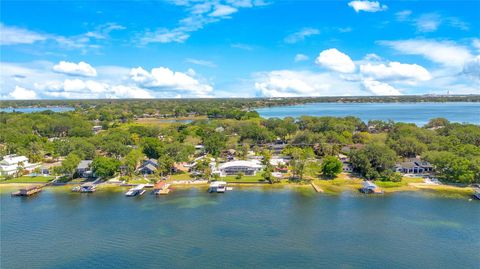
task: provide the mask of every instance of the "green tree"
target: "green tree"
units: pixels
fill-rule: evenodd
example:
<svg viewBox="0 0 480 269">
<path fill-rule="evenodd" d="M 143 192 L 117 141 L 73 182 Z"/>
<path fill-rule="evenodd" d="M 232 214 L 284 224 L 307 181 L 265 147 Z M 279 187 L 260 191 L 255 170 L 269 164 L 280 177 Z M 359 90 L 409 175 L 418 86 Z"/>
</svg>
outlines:
<svg viewBox="0 0 480 269">
<path fill-rule="evenodd" d="M 332 178 L 342 172 L 343 165 L 342 163 L 337 157 L 333 156 L 328 156 L 323 159 L 321 166 L 321 172 L 323 176 L 330 178 Z"/>
<path fill-rule="evenodd" d="M 92 169 L 95 175 L 102 178 L 107 178 L 113 176 L 118 169 L 120 165 L 120 161 L 114 158 L 100 156 L 95 158 L 94 159 L 92 163 Z"/>
<path fill-rule="evenodd" d="M 60 174 L 64 174 L 68 176 L 69 178 L 73 177 L 77 167 L 80 162 L 80 158 L 75 154 L 74 153 L 70 153 L 62 162 L 61 166 L 57 168 L 56 167 L 56 172 Z"/>
</svg>

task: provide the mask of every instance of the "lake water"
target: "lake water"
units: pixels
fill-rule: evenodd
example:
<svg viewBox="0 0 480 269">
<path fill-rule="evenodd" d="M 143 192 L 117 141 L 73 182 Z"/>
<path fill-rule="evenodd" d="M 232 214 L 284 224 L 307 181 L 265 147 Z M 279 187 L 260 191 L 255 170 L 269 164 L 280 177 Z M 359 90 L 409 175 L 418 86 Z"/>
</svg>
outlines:
<svg viewBox="0 0 480 269">
<path fill-rule="evenodd" d="M 99 192 L 89 195 L 47 189 L 35 197 L 27 198 L 12 197 L 8 194 L 1 195 L 1 268 L 249 268 L 477 268 L 480 261 L 480 202 L 466 199 L 447 199 L 425 193 L 405 193 L 375 197 L 358 194 L 346 194 L 339 196 L 320 195 L 310 191 L 250 189 L 246 190 L 237 189 L 225 194 L 208 194 L 201 189 L 177 190 L 168 196 L 155 197 L 146 194 L 138 198 L 127 198 L 120 192 Z"/>
<path fill-rule="evenodd" d="M 21 107 L 19 108 L 0 108 L 0 112 L 10 112 L 8 113 L 14 112 L 31 113 L 36 112 L 40 112 L 48 110 L 50 110 L 54 112 L 66 112 L 76 110 L 72 107 Z"/>
<path fill-rule="evenodd" d="M 364 121 L 373 120 L 393 120 L 399 122 L 407 122 L 422 125 L 428 123 L 429 119 L 440 117 L 446 118 L 453 122 L 464 122 L 480 124 L 480 103 L 466 102 L 452 102 L 450 103 L 318 103 L 288 106 L 284 106 L 256 109 L 261 116 L 266 118 L 275 117 L 283 118 L 288 116 L 293 117 L 299 117 L 303 115 L 316 116 L 333 116 L 337 117 L 352 116 L 358 117 Z"/>
</svg>

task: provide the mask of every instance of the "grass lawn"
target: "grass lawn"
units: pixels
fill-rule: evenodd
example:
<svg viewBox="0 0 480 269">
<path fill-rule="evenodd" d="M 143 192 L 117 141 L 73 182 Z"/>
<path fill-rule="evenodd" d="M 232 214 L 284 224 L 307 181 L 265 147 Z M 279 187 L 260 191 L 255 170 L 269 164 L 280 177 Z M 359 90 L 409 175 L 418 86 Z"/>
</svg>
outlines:
<svg viewBox="0 0 480 269">
<path fill-rule="evenodd" d="M 170 176 L 169 179 L 169 180 L 173 181 L 186 180 L 192 180 L 192 179 L 188 173 L 185 173 L 181 174 L 175 174 Z"/>
<path fill-rule="evenodd" d="M 7 180 L 2 180 L 1 183 L 46 183 L 54 179 L 54 177 L 52 176 L 38 176 L 34 177 L 26 176 L 22 176 L 20 177 Z"/>
<path fill-rule="evenodd" d="M 147 184 L 151 183 L 148 179 L 138 178 L 134 178 L 136 179 L 132 179 L 128 181 L 128 184 Z"/>
<path fill-rule="evenodd" d="M 250 182 L 254 183 L 263 181 L 263 178 L 262 173 L 257 173 L 256 175 L 252 176 L 242 176 L 242 178 L 240 179 L 235 178 L 238 176 L 234 175 L 224 177 L 220 177 L 219 180 L 227 182 L 233 182 L 231 183 L 238 182 Z"/>
</svg>

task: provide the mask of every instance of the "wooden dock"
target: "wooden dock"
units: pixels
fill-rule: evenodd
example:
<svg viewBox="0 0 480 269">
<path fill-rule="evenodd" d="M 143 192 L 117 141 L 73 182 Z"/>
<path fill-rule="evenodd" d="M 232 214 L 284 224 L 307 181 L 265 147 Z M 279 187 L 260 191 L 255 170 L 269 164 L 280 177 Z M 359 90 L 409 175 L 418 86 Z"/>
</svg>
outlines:
<svg viewBox="0 0 480 269">
<path fill-rule="evenodd" d="M 44 185 L 39 186 L 35 185 L 31 185 L 33 186 L 28 186 L 24 188 L 22 188 L 15 192 L 11 193 L 12 196 L 30 196 L 38 193 L 41 192 Z"/>
<path fill-rule="evenodd" d="M 322 189 L 318 186 L 317 186 L 312 180 L 311 185 L 316 192 L 318 193 L 322 193 L 325 191 Z"/>
</svg>

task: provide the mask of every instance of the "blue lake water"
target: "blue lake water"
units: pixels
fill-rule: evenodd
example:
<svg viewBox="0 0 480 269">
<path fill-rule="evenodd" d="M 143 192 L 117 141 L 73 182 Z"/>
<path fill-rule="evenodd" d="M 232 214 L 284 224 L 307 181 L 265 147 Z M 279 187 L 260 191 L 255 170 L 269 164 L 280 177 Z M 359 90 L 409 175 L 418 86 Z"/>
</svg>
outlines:
<svg viewBox="0 0 480 269">
<path fill-rule="evenodd" d="M 200 189 L 178 190 L 167 196 L 155 197 L 146 194 L 139 198 L 127 198 L 120 192 L 99 192 L 89 195 L 46 189 L 36 197 L 26 198 L 12 197 L 4 192 L 0 197 L 1 268 L 244 268 L 479 268 L 480 202 L 466 199 L 448 199 L 425 193 L 402 193 L 375 197 L 352 193 L 336 196 L 319 195 L 310 191 L 249 189 L 245 190 L 238 189 L 221 195 L 209 194 Z"/>
<path fill-rule="evenodd" d="M 264 108 L 257 109 L 258 113 L 263 117 L 267 118 L 274 117 L 299 117 L 303 115 L 316 116 L 333 116 L 338 117 L 351 116 L 355 116 L 365 121 L 372 120 L 393 120 L 399 122 L 405 122 L 414 123 L 418 125 L 423 125 L 427 123 L 429 119 L 440 117 L 446 118 L 453 122 L 464 122 L 480 124 L 480 103 L 466 102 L 453 102 L 451 103 L 316 103 L 299 105 Z"/>
<path fill-rule="evenodd" d="M 40 112 L 50 110 L 54 112 L 66 112 L 76 110 L 72 107 L 21 107 L 19 108 L 0 108 L 0 112 L 18 112 L 27 113 Z"/>
</svg>

